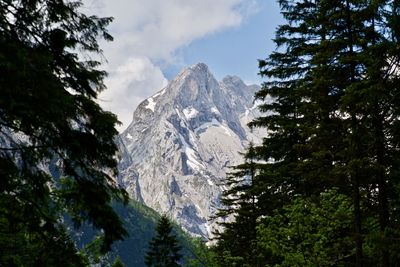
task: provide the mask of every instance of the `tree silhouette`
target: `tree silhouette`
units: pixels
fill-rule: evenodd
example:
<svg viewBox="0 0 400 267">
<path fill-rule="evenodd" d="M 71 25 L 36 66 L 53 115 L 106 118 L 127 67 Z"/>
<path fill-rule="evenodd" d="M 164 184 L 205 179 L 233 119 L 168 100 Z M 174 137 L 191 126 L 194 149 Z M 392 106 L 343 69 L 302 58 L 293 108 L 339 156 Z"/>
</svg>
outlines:
<svg viewBox="0 0 400 267">
<path fill-rule="evenodd" d="M 150 267 L 169 267 L 180 266 L 179 261 L 182 257 L 180 253 L 181 248 L 178 242 L 176 236 L 172 232 L 172 227 L 171 223 L 167 217 L 164 214 L 160 219 L 157 225 L 156 230 L 156 235 L 150 242 L 148 251 L 145 256 L 145 264 Z"/>
<path fill-rule="evenodd" d="M 117 186 L 112 177 L 118 172 L 115 156 L 117 149 L 114 139 L 117 134 L 115 127 L 117 120 L 114 114 L 103 111 L 96 102 L 97 94 L 105 88 L 103 82 L 106 72 L 99 70 L 100 63 L 91 57 L 102 53 L 96 40 L 100 37 L 111 40 L 106 28 L 112 19 L 85 15 L 80 12 L 81 1 L 32 0 L 28 1 L 0 1 L 0 186 L 0 244 L 8 250 L 0 252 L 0 265 L 13 266 L 21 264 L 25 266 L 53 266 L 58 264 L 42 263 L 43 257 L 60 254 L 60 240 L 64 240 L 63 217 L 67 214 L 78 227 L 85 220 L 104 233 L 103 250 L 107 250 L 112 242 L 122 238 L 125 232 L 120 221 L 110 205 L 112 198 L 126 199 L 126 193 Z M 14 245 L 6 240 L 14 240 L 20 245 Z M 74 245 L 68 245 L 70 251 L 74 250 Z M 61 260 L 58 255 L 53 260 Z M 65 253 L 65 258 L 71 258 Z"/>
<path fill-rule="evenodd" d="M 123 267 L 125 266 L 122 261 L 120 257 L 118 256 L 113 263 L 112 267 Z"/>
<path fill-rule="evenodd" d="M 261 144 L 254 147 L 257 176 L 257 180 L 264 190 L 256 194 L 256 206 L 261 211 L 255 223 L 266 222 L 264 231 L 257 231 L 257 240 L 268 240 L 265 244 L 256 244 L 270 248 L 270 233 L 282 233 L 293 230 L 293 225 L 305 228 L 310 225 L 309 234 L 315 233 L 322 225 L 305 224 L 306 214 L 299 220 L 292 215 L 318 211 L 305 209 L 298 210 L 302 204 L 320 204 L 324 194 L 334 191 L 351 199 L 352 222 L 342 231 L 335 231 L 334 239 L 328 235 L 337 225 L 327 230 L 320 240 L 326 239 L 337 248 L 347 248 L 341 244 L 342 240 L 351 240 L 352 248 L 348 248 L 343 253 L 336 249 L 330 250 L 344 266 L 389 266 L 399 261 L 399 198 L 400 126 L 398 101 L 400 96 L 399 19 L 399 1 L 381 0 L 375 1 L 361 0 L 278 0 L 285 22 L 277 28 L 275 42 L 278 48 L 264 60 L 259 60 L 260 74 L 267 79 L 255 97 L 263 103 L 258 106 L 263 115 L 250 122 L 250 126 L 267 128 L 268 132 L 264 137 Z M 302 239 L 290 238 L 291 251 L 267 249 L 263 252 L 271 265 L 282 266 L 285 258 L 297 255 L 300 246 L 314 242 Z M 227 250 L 232 257 L 242 256 L 241 242 L 233 242 L 239 239 L 228 232 Z M 236 196 L 245 196 L 249 189 L 235 187 L 242 192 Z M 234 235 L 241 229 L 232 224 Z M 307 247 L 303 255 L 312 253 L 311 247 Z M 233 198 L 227 198 L 229 202 L 237 201 Z M 280 247 L 286 242 L 277 242 Z M 320 214 L 312 217 L 317 220 Z M 270 228 L 279 225 L 278 229 Z"/>
</svg>

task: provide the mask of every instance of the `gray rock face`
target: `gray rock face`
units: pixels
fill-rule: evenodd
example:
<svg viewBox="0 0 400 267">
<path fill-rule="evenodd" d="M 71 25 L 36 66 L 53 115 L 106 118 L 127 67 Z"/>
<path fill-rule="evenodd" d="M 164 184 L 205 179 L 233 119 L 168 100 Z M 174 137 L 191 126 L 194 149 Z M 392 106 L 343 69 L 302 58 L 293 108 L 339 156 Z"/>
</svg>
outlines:
<svg viewBox="0 0 400 267">
<path fill-rule="evenodd" d="M 133 120 L 129 127 L 120 135 L 118 142 L 120 149 L 120 173 L 119 182 L 123 184 L 131 196 L 160 212 L 170 214 L 190 233 L 204 237 L 209 237 L 215 224 L 210 218 L 219 206 L 221 190 L 219 185 L 226 174 L 228 167 L 243 162 L 239 152 L 244 150 L 249 141 L 259 141 L 257 133 L 251 133 L 246 124 L 255 116 L 257 111 L 253 102 L 253 95 L 260 88 L 256 86 L 247 86 L 237 76 L 227 76 L 220 83 L 215 79 L 205 64 L 200 63 L 184 70 L 161 91 L 141 103 L 133 114 Z"/>
</svg>

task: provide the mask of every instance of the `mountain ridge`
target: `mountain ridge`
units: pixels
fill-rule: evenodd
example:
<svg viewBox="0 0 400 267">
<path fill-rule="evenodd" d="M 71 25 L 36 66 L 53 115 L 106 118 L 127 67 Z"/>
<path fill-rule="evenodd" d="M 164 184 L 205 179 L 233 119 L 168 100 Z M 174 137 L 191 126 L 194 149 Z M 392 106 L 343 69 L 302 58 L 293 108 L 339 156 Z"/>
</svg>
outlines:
<svg viewBox="0 0 400 267">
<path fill-rule="evenodd" d="M 198 63 L 182 71 L 160 91 L 142 102 L 134 112 L 132 122 L 119 137 L 118 143 L 120 148 L 119 181 L 133 198 L 142 202 L 161 213 L 168 213 L 190 233 L 207 238 L 211 236 L 212 229 L 217 226 L 210 219 L 220 205 L 219 200 L 221 189 L 219 185 L 226 174 L 227 167 L 241 163 L 239 152 L 244 150 L 249 142 L 259 138 L 246 125 L 258 112 L 253 102 L 253 95 L 260 88 L 256 86 L 246 86 L 238 76 L 226 76 L 222 81 L 218 82 L 204 63 Z"/>
</svg>

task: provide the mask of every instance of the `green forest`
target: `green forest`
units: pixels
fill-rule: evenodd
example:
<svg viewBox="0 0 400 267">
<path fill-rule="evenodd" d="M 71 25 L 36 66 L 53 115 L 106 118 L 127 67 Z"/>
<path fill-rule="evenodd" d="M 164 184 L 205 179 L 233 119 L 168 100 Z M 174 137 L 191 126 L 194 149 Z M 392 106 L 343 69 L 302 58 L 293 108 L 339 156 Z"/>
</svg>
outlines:
<svg viewBox="0 0 400 267">
<path fill-rule="evenodd" d="M 262 89 L 255 96 L 262 101 L 260 108 L 264 115 L 251 122 L 251 127 L 265 127 L 268 132 L 261 146 L 250 146 L 245 156 L 246 163 L 236 167 L 226 182 L 230 189 L 225 192 L 223 199 L 226 208 L 220 211 L 220 216 L 234 215 L 235 221 L 225 225 L 226 230 L 219 235 L 217 247 L 218 261 L 221 266 L 310 266 L 396 266 L 400 265 L 399 182 L 399 103 L 400 7 L 398 1 L 330 1 L 317 0 L 313 1 L 278 1 L 286 23 L 277 28 L 275 40 L 278 49 L 263 60 L 259 60 L 260 73 L 265 79 Z"/>
<path fill-rule="evenodd" d="M 394 0 L 278 0 L 285 22 L 276 29 L 276 50 L 259 61 L 259 73 L 265 82 L 255 96 L 263 115 L 249 123 L 250 127 L 267 129 L 261 144 L 250 144 L 243 156 L 243 164 L 233 167 L 223 182 L 222 207 L 216 215 L 222 230 L 216 232 L 210 246 L 199 240 L 176 236 L 168 219 L 163 215 L 157 225 L 153 216 L 150 225 L 156 229 L 153 240 L 146 234 L 149 250 L 139 257 L 146 258 L 146 266 L 211 266 L 220 267 L 245 266 L 400 266 L 400 1 Z M 102 109 L 96 101 L 99 93 L 105 89 L 104 79 L 108 73 L 101 70 L 101 53 L 100 40 L 113 41 L 107 29 L 112 19 L 83 14 L 80 1 L 46 0 L 0 0 L 0 266 L 88 266 L 112 255 L 104 266 L 125 266 L 117 254 L 110 254 L 112 245 L 128 237 L 128 230 L 115 208 L 115 202 L 129 204 L 128 193 L 112 179 L 117 175 L 116 115 Z M 77 246 L 71 231 L 90 224 L 98 236 L 85 248 Z M 143 214 L 150 211 L 139 207 Z M 264 34 L 261 24 L 259 34 Z"/>
</svg>

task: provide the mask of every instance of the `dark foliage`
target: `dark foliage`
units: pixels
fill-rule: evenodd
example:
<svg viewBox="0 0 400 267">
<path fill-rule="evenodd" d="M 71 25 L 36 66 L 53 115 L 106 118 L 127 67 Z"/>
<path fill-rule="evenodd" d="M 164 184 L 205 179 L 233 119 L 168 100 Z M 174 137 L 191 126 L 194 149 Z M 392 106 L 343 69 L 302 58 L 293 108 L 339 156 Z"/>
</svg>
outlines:
<svg viewBox="0 0 400 267">
<path fill-rule="evenodd" d="M 2 226 L 2 237 L 13 239 L 20 243 L 9 250 L 7 254 L 0 253 L 0 265 L 10 266 L 21 261 L 27 266 L 55 266 L 50 260 L 61 260 L 58 256 L 65 246 L 65 258 L 72 254 L 78 257 L 61 224 L 62 215 L 68 214 L 77 226 L 86 220 L 104 232 L 103 251 L 107 250 L 112 242 L 122 238 L 126 233 L 110 205 L 111 198 L 126 199 L 126 193 L 115 185 L 112 177 L 117 173 L 115 154 L 117 149 L 113 139 L 117 133 L 114 127 L 117 122 L 116 116 L 102 110 L 96 102 L 97 93 L 104 89 L 103 79 L 106 73 L 98 69 L 100 62 L 90 59 L 101 52 L 97 42 L 97 38 L 112 39 L 105 27 L 111 22 L 111 18 L 99 18 L 95 16 L 87 16 L 79 12 L 80 1 L 45 0 L 16 1 L 12 0 L 1 0 L 0 5 L 0 175 L 0 219 Z M 61 175 L 60 181 L 55 181 L 46 168 L 54 161 L 54 166 Z M 46 256 L 41 254 L 42 248 L 47 250 Z M 24 262 L 28 256 L 33 263 Z"/>
<path fill-rule="evenodd" d="M 172 232 L 172 226 L 168 218 L 164 214 L 160 219 L 157 225 L 156 230 L 156 236 L 150 241 L 148 250 L 145 256 L 145 265 L 152 267 L 169 267 L 180 266 L 179 262 L 183 256 L 180 253 L 181 248 L 178 242 L 176 236 Z"/>
<path fill-rule="evenodd" d="M 313 266 L 317 262 L 330 261 L 322 254 L 339 253 L 329 256 L 340 260 L 340 265 L 346 266 L 353 265 L 388 266 L 399 261 L 398 224 L 399 182 L 397 178 L 399 171 L 399 105 L 400 87 L 399 81 L 400 53 L 398 24 L 400 16 L 398 2 L 385 0 L 372 1 L 364 0 L 349 0 L 333 1 L 279 0 L 282 12 L 287 23 L 278 27 L 275 40 L 278 49 L 265 60 L 260 60 L 260 74 L 267 79 L 255 97 L 263 102 L 259 109 L 266 114 L 250 123 L 251 127 L 266 127 L 269 134 L 264 137 L 262 145 L 253 147 L 252 166 L 246 165 L 247 170 L 256 173 L 256 184 L 243 187 L 234 186 L 237 190 L 236 195 L 242 197 L 256 190 L 256 205 L 258 209 L 256 221 L 257 249 L 266 257 L 264 265 L 287 266 L 288 262 Z M 321 215 L 319 206 L 325 194 L 331 194 L 334 187 L 337 195 L 352 199 L 352 224 L 340 227 L 339 235 L 330 235 L 328 228 L 325 237 L 318 236 L 319 243 L 328 237 L 330 243 L 324 252 L 310 263 L 298 261 L 302 255 L 313 255 L 312 247 L 304 246 L 307 241 L 294 238 L 296 234 L 289 235 L 288 249 L 273 247 L 267 234 L 279 236 L 297 229 L 302 231 L 308 227 L 309 237 L 317 233 L 318 227 L 325 227 L 325 223 L 318 225 L 306 224 L 311 212 L 316 221 Z M 240 226 L 248 209 L 248 202 L 234 204 L 235 222 L 227 225 L 225 234 L 219 244 L 230 244 L 224 252 L 232 258 L 243 258 L 241 243 L 233 243 L 243 230 Z M 345 240 L 347 251 L 335 249 Z M 306 213 L 303 218 L 298 218 L 299 210 Z M 301 255 L 296 252 L 300 247 L 304 250 Z M 252 266 L 259 264 L 244 261 Z M 336 218 L 333 213 L 327 217 Z M 246 233 L 255 232 L 248 229 Z M 261 252 L 257 246 L 264 248 Z"/>
</svg>

